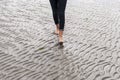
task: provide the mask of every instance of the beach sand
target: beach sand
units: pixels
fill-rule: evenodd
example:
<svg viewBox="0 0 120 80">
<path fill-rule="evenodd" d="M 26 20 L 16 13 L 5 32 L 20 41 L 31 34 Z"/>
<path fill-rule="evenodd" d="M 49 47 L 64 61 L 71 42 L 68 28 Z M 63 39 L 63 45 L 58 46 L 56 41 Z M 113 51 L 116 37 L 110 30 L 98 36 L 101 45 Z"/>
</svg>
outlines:
<svg viewBox="0 0 120 80">
<path fill-rule="evenodd" d="M 64 35 L 64 48 L 59 50 L 58 42 L 58 36 L 51 34 L 54 32 L 55 28 L 54 22 L 52 16 L 51 8 L 48 0 L 0 0 L 0 80 L 120 80 L 120 0 L 69 0 L 66 9 L 66 19 Z"/>
</svg>

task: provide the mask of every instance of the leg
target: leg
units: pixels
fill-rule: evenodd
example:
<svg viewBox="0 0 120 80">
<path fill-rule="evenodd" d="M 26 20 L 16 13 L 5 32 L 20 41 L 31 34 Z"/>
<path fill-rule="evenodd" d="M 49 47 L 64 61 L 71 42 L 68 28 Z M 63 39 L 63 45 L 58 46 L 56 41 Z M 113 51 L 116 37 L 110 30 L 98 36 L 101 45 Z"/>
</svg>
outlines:
<svg viewBox="0 0 120 80">
<path fill-rule="evenodd" d="M 58 14 L 60 21 L 60 25 L 59 30 L 60 28 L 59 35 L 59 42 L 63 42 L 63 34 L 65 21 L 65 11 L 67 0 L 58 0 Z"/>
<path fill-rule="evenodd" d="M 56 29 L 55 33 L 58 34 L 59 32 L 59 25 L 58 16 L 57 7 L 58 9 L 57 5 L 58 7 L 57 0 L 50 0 L 50 3 L 52 8 L 53 18 L 56 25 Z"/>
<path fill-rule="evenodd" d="M 58 16 L 60 20 L 60 25 L 59 29 L 63 31 L 64 30 L 65 18 L 65 11 L 67 0 L 58 0 Z"/>
</svg>

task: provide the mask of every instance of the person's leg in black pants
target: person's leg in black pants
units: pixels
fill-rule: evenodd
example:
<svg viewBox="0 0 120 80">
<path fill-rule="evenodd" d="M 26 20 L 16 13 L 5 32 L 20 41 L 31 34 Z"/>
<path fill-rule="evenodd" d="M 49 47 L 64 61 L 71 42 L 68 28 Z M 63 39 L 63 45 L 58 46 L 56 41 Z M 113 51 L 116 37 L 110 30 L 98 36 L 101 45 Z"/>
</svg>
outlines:
<svg viewBox="0 0 120 80">
<path fill-rule="evenodd" d="M 60 28 L 59 29 L 63 31 L 64 30 L 65 18 L 65 12 L 66 4 L 67 0 L 58 0 L 58 14 L 60 21 Z"/>
<path fill-rule="evenodd" d="M 55 34 L 59 34 L 59 24 L 58 11 L 58 1 L 56 0 L 50 0 L 50 5 L 51 3 L 52 10 L 54 21 L 56 25 L 56 29 Z"/>
<path fill-rule="evenodd" d="M 59 39 L 60 45 L 63 41 L 63 34 L 65 22 L 65 11 L 67 0 L 50 0 L 51 6 L 52 8 L 54 21 L 57 27 L 59 34 Z M 56 31 L 57 33 L 57 30 Z"/>
</svg>

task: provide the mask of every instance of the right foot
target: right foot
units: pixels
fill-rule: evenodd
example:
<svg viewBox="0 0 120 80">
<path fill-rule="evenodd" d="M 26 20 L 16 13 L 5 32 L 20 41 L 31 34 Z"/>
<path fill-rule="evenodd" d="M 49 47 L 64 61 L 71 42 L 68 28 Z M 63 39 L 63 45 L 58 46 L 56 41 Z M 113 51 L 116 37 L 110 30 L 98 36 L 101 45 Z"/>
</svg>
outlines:
<svg viewBox="0 0 120 80">
<path fill-rule="evenodd" d="M 59 42 L 59 48 L 63 48 L 64 47 L 63 42 Z"/>
<path fill-rule="evenodd" d="M 63 37 L 62 34 L 64 33 L 60 34 L 59 32 L 59 45 L 62 46 L 63 46 Z"/>
</svg>

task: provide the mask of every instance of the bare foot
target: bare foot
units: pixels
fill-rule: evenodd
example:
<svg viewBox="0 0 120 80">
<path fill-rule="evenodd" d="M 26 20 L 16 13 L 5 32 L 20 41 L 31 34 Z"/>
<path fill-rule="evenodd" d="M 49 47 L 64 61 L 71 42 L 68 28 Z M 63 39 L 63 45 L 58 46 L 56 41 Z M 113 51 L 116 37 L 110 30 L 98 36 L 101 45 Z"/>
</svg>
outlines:
<svg viewBox="0 0 120 80">
<path fill-rule="evenodd" d="M 59 42 L 60 46 L 63 46 L 63 31 L 61 29 L 59 32 Z"/>
<path fill-rule="evenodd" d="M 63 37 L 61 36 L 59 36 L 59 42 L 63 42 Z"/>
<path fill-rule="evenodd" d="M 59 34 L 59 30 L 57 29 L 56 28 L 55 34 L 59 35 L 57 34 Z"/>
<path fill-rule="evenodd" d="M 64 47 L 63 42 L 63 37 L 59 37 L 59 42 L 60 48 L 63 48 Z"/>
<path fill-rule="evenodd" d="M 58 36 L 59 32 L 59 24 L 56 24 L 56 27 L 55 34 L 57 34 Z"/>
</svg>

